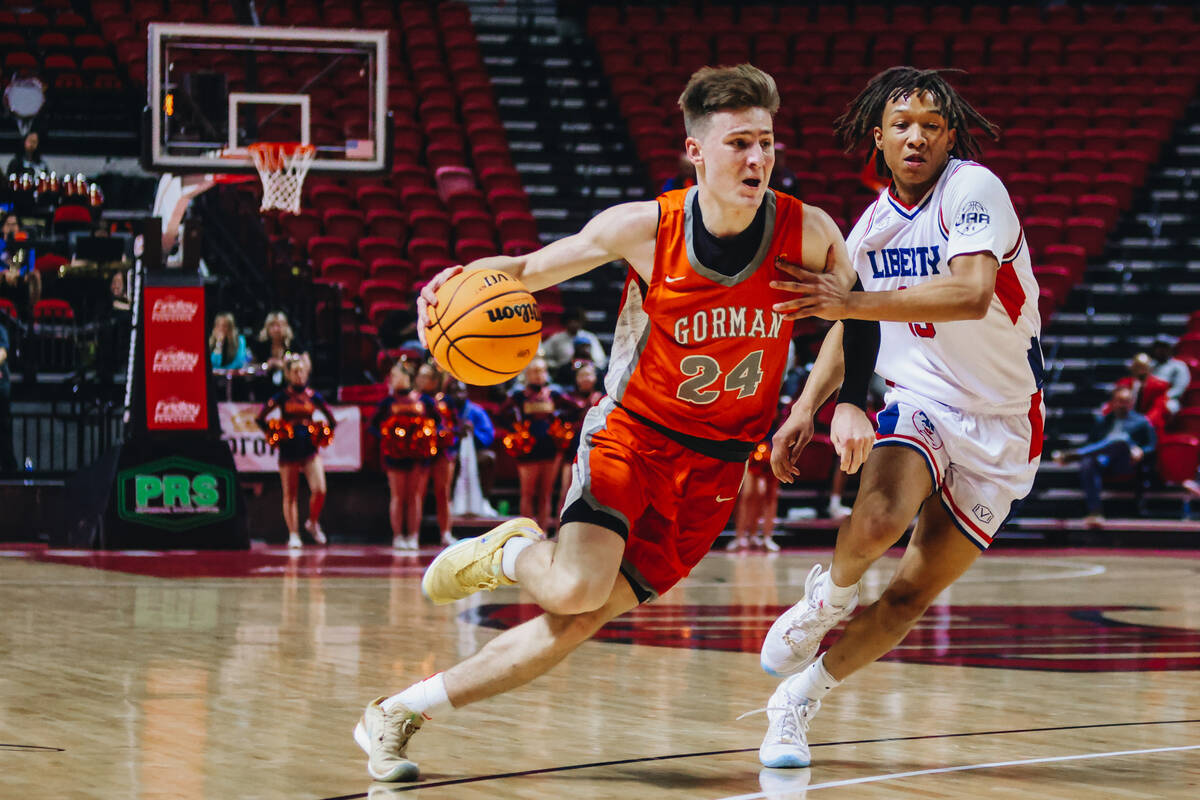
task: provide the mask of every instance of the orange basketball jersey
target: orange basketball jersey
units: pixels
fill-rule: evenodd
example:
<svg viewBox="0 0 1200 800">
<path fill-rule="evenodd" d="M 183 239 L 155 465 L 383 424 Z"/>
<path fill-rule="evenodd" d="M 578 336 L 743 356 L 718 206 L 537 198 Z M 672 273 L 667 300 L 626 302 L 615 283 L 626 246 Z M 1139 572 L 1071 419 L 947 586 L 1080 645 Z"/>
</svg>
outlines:
<svg viewBox="0 0 1200 800">
<path fill-rule="evenodd" d="M 632 269 L 626 282 L 606 380 L 607 393 L 628 410 L 670 430 L 707 440 L 757 443 L 766 436 L 775 417 L 779 390 L 786 367 L 792 324 L 771 309 L 774 304 L 795 296 L 768 286 L 775 277 L 789 278 L 775 266 L 776 256 L 783 254 L 798 262 L 802 254 L 803 203 L 785 194 L 765 193 L 766 215 L 763 239 L 754 258 L 739 274 L 729 277 L 698 263 L 692 241 L 694 199 L 697 188 L 667 192 L 658 198 L 660 213 L 652 277 L 648 287 Z"/>
</svg>

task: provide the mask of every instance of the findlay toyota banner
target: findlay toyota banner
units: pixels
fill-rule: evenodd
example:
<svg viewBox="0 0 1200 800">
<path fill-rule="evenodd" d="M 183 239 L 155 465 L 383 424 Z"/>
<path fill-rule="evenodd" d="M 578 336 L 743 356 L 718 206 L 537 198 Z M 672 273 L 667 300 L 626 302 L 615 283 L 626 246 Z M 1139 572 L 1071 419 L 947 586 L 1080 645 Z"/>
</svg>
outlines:
<svg viewBox="0 0 1200 800">
<path fill-rule="evenodd" d="M 205 355 L 206 349 L 204 322 L 204 287 L 176 287 L 146 286 L 143 295 L 146 409 L 147 429 L 172 431 L 203 430 L 207 428 L 208 415 Z"/>
<path fill-rule="evenodd" d="M 269 447 L 262 432 L 254 422 L 261 407 L 259 404 L 222 402 L 218 404 L 222 440 L 229 444 L 239 473 L 254 472 L 274 472 L 279 468 L 276 453 Z M 319 452 L 325 467 L 328 471 L 357 471 L 362 467 L 360 412 L 358 406 L 331 406 L 338 425 L 333 441 Z"/>
</svg>

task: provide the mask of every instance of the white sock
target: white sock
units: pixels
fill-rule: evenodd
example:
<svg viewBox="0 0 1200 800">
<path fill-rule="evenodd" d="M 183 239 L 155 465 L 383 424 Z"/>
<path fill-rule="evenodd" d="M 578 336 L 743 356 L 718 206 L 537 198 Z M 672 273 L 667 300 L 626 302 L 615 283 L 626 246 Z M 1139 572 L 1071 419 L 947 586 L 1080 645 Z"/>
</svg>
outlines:
<svg viewBox="0 0 1200 800">
<path fill-rule="evenodd" d="M 518 555 L 527 547 L 537 542 L 524 536 L 514 536 L 505 543 L 502 550 L 502 558 L 501 567 L 504 574 L 510 580 L 517 580 L 515 568 Z"/>
<path fill-rule="evenodd" d="M 838 586 L 832 579 L 832 574 L 830 574 L 827 584 L 828 590 L 828 602 L 832 605 L 838 607 L 845 607 L 853 600 L 857 593 L 858 589 L 857 582 L 847 587 Z"/>
<path fill-rule="evenodd" d="M 451 707 L 445 687 L 443 673 L 439 672 L 429 678 L 415 684 L 401 692 L 386 699 L 382 704 L 385 711 L 392 711 L 397 705 L 402 704 L 414 712 L 430 717 L 434 712 Z"/>
<path fill-rule="evenodd" d="M 800 702 L 806 698 L 811 701 L 821 699 L 830 691 L 842 682 L 833 678 L 825 669 L 823 663 L 824 653 L 817 660 L 795 678 L 787 688 L 788 695 L 794 702 Z"/>
</svg>

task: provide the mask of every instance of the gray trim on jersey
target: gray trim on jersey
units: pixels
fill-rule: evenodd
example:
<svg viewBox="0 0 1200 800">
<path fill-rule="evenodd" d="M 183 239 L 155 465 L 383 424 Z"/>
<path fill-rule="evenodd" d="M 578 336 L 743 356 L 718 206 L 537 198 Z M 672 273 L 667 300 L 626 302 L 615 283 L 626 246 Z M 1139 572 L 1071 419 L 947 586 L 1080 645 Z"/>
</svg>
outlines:
<svg viewBox="0 0 1200 800">
<path fill-rule="evenodd" d="M 623 559 L 621 564 L 620 571 L 626 578 L 630 582 L 635 584 L 634 589 L 640 603 L 644 603 L 651 602 L 659 598 L 659 594 L 648 582 L 636 567 L 627 560 Z M 649 595 L 645 599 L 641 599 L 640 594 Z M 641 589 L 640 593 L 636 590 Z"/>
<path fill-rule="evenodd" d="M 772 243 L 776 218 L 776 197 L 774 191 L 768 190 L 764 196 L 765 214 L 765 221 L 762 239 L 755 255 L 743 270 L 732 276 L 728 276 L 709 268 L 701 263 L 695 254 L 693 238 L 694 220 L 692 209 L 698 187 L 691 187 L 684 200 L 685 220 L 685 235 L 687 256 L 692 269 L 700 275 L 716 283 L 726 286 L 736 285 L 753 274 L 763 262 Z"/>
<path fill-rule="evenodd" d="M 572 479 L 571 484 L 562 502 L 560 513 L 582 498 L 592 509 L 602 511 L 624 522 L 627 530 L 631 529 L 631 521 L 620 511 L 605 505 L 598 501 L 590 490 L 590 465 L 591 435 L 606 428 L 607 418 L 617 407 L 615 401 L 606 395 L 601 401 L 587 412 L 579 436 L 580 442 L 576 458 L 572 466 Z"/>
<path fill-rule="evenodd" d="M 619 402 L 645 348 L 650 330 L 650 320 L 644 309 L 641 283 L 636 279 L 629 282 L 625 300 L 615 326 L 605 381 L 605 389 L 608 396 Z"/>
</svg>

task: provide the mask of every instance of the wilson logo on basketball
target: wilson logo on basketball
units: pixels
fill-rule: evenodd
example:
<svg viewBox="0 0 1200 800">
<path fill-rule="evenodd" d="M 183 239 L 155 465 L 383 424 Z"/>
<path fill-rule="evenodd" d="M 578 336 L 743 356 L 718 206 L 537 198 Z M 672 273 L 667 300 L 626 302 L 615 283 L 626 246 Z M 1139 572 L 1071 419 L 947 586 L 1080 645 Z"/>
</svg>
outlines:
<svg viewBox="0 0 1200 800">
<path fill-rule="evenodd" d="M 541 319 L 539 310 L 536 303 L 523 303 L 496 308 L 489 308 L 486 313 L 489 321 L 494 323 L 504 320 L 518 318 L 525 322 Z"/>
<path fill-rule="evenodd" d="M 152 311 L 152 322 L 191 322 L 199 310 L 199 304 L 180 299 L 174 296 L 169 296 L 155 301 Z"/>
</svg>

